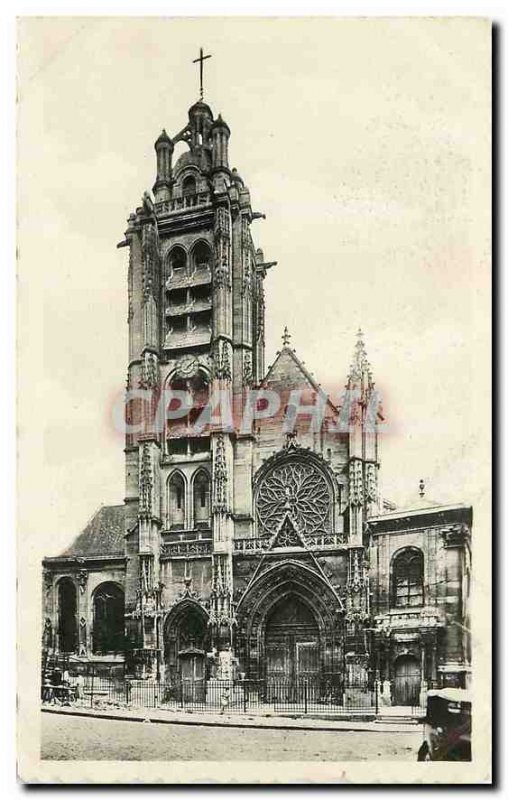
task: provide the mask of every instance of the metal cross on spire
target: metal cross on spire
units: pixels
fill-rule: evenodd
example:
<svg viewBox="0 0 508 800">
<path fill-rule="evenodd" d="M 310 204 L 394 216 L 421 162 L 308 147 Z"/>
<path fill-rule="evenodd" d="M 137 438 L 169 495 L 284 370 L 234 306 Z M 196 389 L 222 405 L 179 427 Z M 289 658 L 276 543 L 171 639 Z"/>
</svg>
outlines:
<svg viewBox="0 0 508 800">
<path fill-rule="evenodd" d="M 285 326 L 282 338 L 282 343 L 284 347 L 285 347 L 289 346 L 290 342 L 291 335 L 288 330 L 287 326 Z"/>
<path fill-rule="evenodd" d="M 213 56 L 211 54 L 207 55 L 203 55 L 203 49 L 201 46 L 199 58 L 193 60 L 193 63 L 199 63 L 200 67 L 199 66 L 200 72 L 200 99 L 203 100 L 203 64 L 204 60 L 211 58 Z"/>
</svg>

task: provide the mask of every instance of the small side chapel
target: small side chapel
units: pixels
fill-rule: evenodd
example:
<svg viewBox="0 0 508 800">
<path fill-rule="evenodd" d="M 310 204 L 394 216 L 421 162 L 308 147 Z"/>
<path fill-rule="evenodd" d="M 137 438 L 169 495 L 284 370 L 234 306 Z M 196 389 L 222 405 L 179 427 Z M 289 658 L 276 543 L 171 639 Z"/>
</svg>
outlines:
<svg viewBox="0 0 508 800">
<path fill-rule="evenodd" d="M 101 507 L 66 551 L 43 559 L 43 649 L 77 663 L 122 664 L 127 674 L 140 680 L 178 680 L 300 678 L 315 679 L 346 688 L 378 681 L 387 702 L 410 706 L 428 686 L 467 686 L 470 674 L 469 605 L 472 508 L 461 504 L 444 506 L 427 500 L 423 484 L 413 508 L 399 510 L 379 497 L 378 406 L 372 416 L 375 387 L 362 332 L 357 337 L 346 392 L 357 399 L 344 427 L 339 424 L 345 409 L 326 401 L 319 430 L 299 416 L 293 433 L 283 430 L 292 390 L 302 391 L 302 404 L 320 397 L 321 389 L 293 350 L 287 330 L 273 364 L 265 369 L 265 278 L 275 266 L 254 243 L 252 226 L 262 215 L 253 209 L 249 187 L 229 162 L 230 127 L 201 99 L 190 107 L 185 125 L 171 137 L 164 129 L 155 142 L 156 174 L 153 190 L 130 215 L 120 246 L 128 252 L 128 388 L 191 391 L 195 404 L 186 417 L 167 420 L 163 428 L 125 434 L 125 499 L 121 505 Z M 229 395 L 234 408 L 252 387 L 271 391 L 282 399 L 277 415 L 255 418 L 247 431 L 235 412 L 232 430 L 196 429 L 194 423 L 216 390 Z M 173 163 L 174 146 L 181 141 L 188 149 Z"/>
</svg>

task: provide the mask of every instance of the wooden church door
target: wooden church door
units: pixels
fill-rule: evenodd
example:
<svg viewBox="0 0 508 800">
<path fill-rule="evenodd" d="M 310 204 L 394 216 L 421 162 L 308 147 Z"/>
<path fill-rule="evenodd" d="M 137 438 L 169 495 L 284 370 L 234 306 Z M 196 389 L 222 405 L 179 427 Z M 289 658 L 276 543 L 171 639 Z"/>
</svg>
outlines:
<svg viewBox="0 0 508 800">
<path fill-rule="evenodd" d="M 278 602 L 269 615 L 266 626 L 265 643 L 266 675 L 268 679 L 290 680 L 315 677 L 319 674 L 319 632 L 314 616 L 308 607 L 295 595 L 290 595 Z"/>
</svg>

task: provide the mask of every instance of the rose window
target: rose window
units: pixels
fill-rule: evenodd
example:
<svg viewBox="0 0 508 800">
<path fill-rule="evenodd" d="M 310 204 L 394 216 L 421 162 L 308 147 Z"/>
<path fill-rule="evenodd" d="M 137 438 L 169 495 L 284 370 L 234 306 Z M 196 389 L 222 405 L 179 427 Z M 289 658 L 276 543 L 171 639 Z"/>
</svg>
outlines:
<svg viewBox="0 0 508 800">
<path fill-rule="evenodd" d="M 330 527 L 331 493 L 329 484 L 323 473 L 315 465 L 294 460 L 282 463 L 274 467 L 260 482 L 257 493 L 256 504 L 258 527 L 260 533 L 273 535 L 279 528 L 287 513 L 298 529 L 302 535 L 328 531 Z"/>
</svg>

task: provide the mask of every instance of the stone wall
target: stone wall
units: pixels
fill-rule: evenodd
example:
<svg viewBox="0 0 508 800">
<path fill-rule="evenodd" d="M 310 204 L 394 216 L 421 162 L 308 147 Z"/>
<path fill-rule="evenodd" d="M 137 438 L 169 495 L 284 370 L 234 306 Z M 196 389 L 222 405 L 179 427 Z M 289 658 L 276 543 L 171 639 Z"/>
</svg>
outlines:
<svg viewBox="0 0 508 800">
<path fill-rule="evenodd" d="M 75 588 L 77 601 L 76 622 L 78 637 L 76 655 L 89 658 L 93 656 L 92 638 L 94 615 L 93 600 L 95 591 L 105 582 L 113 582 L 125 591 L 126 575 L 125 560 L 120 558 L 99 560 L 95 559 L 54 559 L 44 560 L 43 615 L 46 632 L 48 629 L 47 620 L 51 626 L 52 639 L 49 651 L 59 653 L 58 635 L 59 621 L 58 599 L 59 585 L 63 579 L 69 579 Z M 46 647 L 50 644 L 47 640 Z"/>
</svg>

